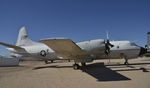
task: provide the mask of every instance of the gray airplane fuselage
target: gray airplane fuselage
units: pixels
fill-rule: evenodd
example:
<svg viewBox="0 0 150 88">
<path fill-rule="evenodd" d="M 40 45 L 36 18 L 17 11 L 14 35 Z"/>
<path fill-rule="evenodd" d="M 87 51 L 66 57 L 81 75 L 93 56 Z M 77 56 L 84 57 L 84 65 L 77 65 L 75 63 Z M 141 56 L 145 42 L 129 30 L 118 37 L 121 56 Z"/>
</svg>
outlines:
<svg viewBox="0 0 150 88">
<path fill-rule="evenodd" d="M 76 43 L 80 48 L 88 54 L 90 55 L 90 58 L 95 59 L 105 59 L 109 58 L 114 59 L 114 58 L 116 59 L 123 58 L 122 55 L 125 56 L 127 57 L 125 58 L 133 58 L 138 57 L 141 51 L 141 47 L 140 47 L 133 43 L 129 41 L 113 41 L 110 43 L 114 45 L 114 47 L 110 48 L 110 52 L 107 56 L 105 53 L 105 47 L 104 40 L 102 39 L 96 39 L 98 40 L 93 40 L 81 42 Z M 53 50 L 46 45 L 41 43 L 36 43 L 36 44 L 29 46 L 19 46 L 25 49 L 25 51 L 21 51 L 19 52 L 12 49 L 8 48 L 12 53 L 11 52 L 11 56 L 15 57 L 19 57 L 23 59 L 28 59 L 26 58 L 38 60 L 39 59 L 43 59 L 54 60 L 58 59 L 56 60 L 63 59 L 57 55 Z M 62 58 L 65 59 L 69 59 L 67 58 Z M 43 51 L 45 52 L 42 52 Z"/>
</svg>

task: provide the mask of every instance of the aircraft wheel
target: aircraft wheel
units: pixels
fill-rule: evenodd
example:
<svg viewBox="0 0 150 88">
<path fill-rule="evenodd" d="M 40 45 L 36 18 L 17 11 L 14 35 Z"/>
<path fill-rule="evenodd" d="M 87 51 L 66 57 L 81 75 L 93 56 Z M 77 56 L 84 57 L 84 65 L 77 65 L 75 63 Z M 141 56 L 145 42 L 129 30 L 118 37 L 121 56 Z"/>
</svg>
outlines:
<svg viewBox="0 0 150 88">
<path fill-rule="evenodd" d="M 79 68 L 80 66 L 78 64 L 74 64 L 73 66 L 74 70 L 80 69 Z"/>
<path fill-rule="evenodd" d="M 51 63 L 53 63 L 53 60 L 51 60 Z"/>
<path fill-rule="evenodd" d="M 81 64 L 84 68 L 86 65 L 86 63 L 81 63 Z"/>
<path fill-rule="evenodd" d="M 43 61 L 46 63 L 44 64 L 48 64 L 48 61 L 47 60 Z"/>
<path fill-rule="evenodd" d="M 124 65 L 129 65 L 129 63 L 128 62 L 124 62 Z"/>
<path fill-rule="evenodd" d="M 128 59 L 126 57 L 125 60 L 124 65 L 128 65 L 129 63 L 128 64 Z"/>
<path fill-rule="evenodd" d="M 124 65 L 126 65 L 126 62 L 124 62 Z"/>
</svg>

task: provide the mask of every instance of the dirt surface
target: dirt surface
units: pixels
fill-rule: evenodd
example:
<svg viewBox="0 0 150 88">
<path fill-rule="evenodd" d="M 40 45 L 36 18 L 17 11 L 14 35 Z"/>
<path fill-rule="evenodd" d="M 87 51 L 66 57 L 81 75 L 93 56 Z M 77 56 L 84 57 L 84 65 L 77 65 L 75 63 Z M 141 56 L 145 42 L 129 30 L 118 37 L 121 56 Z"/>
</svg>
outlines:
<svg viewBox="0 0 150 88">
<path fill-rule="evenodd" d="M 124 60 L 120 60 L 116 59 L 112 60 L 101 60 L 94 61 L 93 63 L 88 63 L 86 68 L 82 68 L 79 70 L 73 70 L 72 66 L 73 62 L 57 61 L 53 63 L 49 64 L 44 64 L 43 62 L 37 61 L 28 61 L 20 62 L 20 66 L 16 67 L 0 67 L 0 88 L 150 88 L 150 58 L 138 58 L 140 59 L 135 59 L 129 60 L 130 65 L 123 65 Z M 103 61 L 104 63 L 106 65 L 103 65 Z"/>
</svg>

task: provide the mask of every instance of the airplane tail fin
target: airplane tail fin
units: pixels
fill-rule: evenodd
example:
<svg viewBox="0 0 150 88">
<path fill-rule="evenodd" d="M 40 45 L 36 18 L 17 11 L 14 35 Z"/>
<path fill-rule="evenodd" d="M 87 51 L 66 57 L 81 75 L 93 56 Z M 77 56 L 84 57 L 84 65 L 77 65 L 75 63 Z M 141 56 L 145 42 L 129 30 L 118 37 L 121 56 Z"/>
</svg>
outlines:
<svg viewBox="0 0 150 88">
<path fill-rule="evenodd" d="M 35 45 L 36 43 L 29 39 L 28 36 L 27 32 L 26 31 L 25 27 L 22 27 L 19 32 L 18 38 L 17 41 L 16 46 L 26 46 Z"/>
</svg>

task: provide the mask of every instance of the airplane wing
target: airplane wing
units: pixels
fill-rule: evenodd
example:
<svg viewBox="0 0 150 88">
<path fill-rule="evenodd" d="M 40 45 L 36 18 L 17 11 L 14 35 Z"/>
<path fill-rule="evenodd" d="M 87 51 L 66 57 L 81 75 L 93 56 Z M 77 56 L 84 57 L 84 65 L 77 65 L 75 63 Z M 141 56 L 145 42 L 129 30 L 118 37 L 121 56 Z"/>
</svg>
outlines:
<svg viewBox="0 0 150 88">
<path fill-rule="evenodd" d="M 81 59 L 85 58 L 87 54 L 82 50 L 81 49 L 78 45 L 75 44 L 72 40 L 63 38 L 59 38 L 55 39 L 46 39 L 40 40 L 38 41 L 42 42 L 52 49 L 61 57 L 63 57 L 63 59 Z"/>
<path fill-rule="evenodd" d="M 0 44 L 10 48 L 13 48 L 17 50 L 18 49 L 24 49 L 18 46 L 13 45 L 1 42 L 0 43 Z"/>
<path fill-rule="evenodd" d="M 25 49 L 21 47 L 9 44 L 1 42 L 0 41 L 0 45 L 1 45 L 11 48 L 16 49 L 14 50 L 18 51 L 13 53 L 19 54 L 25 56 L 32 56 L 28 53 L 27 53 Z"/>
</svg>

